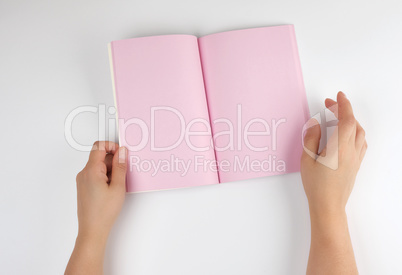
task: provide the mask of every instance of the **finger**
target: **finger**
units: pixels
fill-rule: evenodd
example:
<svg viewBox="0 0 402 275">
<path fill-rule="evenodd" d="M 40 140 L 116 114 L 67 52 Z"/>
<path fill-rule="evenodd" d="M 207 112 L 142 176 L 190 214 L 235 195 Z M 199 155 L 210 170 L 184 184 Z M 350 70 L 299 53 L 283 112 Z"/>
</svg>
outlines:
<svg viewBox="0 0 402 275">
<path fill-rule="evenodd" d="M 111 154 L 107 154 L 105 158 L 105 162 L 107 169 L 108 173 L 109 172 L 112 170 L 113 156 L 115 155 Z"/>
<path fill-rule="evenodd" d="M 335 117 L 338 118 L 338 103 L 335 101 L 331 99 L 327 98 L 325 101 L 325 105 L 327 109 L 329 109 L 333 114 L 334 112 Z"/>
<path fill-rule="evenodd" d="M 337 104 L 337 102 L 329 98 L 326 98 L 325 101 L 325 106 L 328 108 L 333 105 L 336 104 Z"/>
<path fill-rule="evenodd" d="M 335 128 L 335 129 L 330 137 L 327 142 L 324 148 L 319 155 L 316 160 L 317 162 L 322 164 L 334 170 L 338 169 L 338 128 Z"/>
<path fill-rule="evenodd" d="M 317 155 L 318 153 L 320 137 L 321 137 L 321 131 L 320 126 L 317 120 L 313 118 L 311 118 L 306 124 L 306 130 L 305 135 L 303 140 L 303 144 L 305 148 L 312 152 L 312 153 Z M 303 152 L 308 154 L 306 151 Z"/>
<path fill-rule="evenodd" d="M 355 144 L 356 148 L 358 151 L 362 150 L 362 148 L 365 143 L 365 131 L 362 127 L 358 121 L 356 121 L 356 137 Z"/>
<path fill-rule="evenodd" d="M 108 141 L 96 141 L 93 146 L 89 157 L 88 163 L 91 164 L 99 162 L 104 162 L 105 160 L 106 154 L 111 153 L 109 154 L 114 154 L 118 147 L 116 143 Z"/>
<path fill-rule="evenodd" d="M 360 162 L 363 160 L 366 153 L 367 149 L 368 146 L 366 140 L 361 150 L 360 155 Z"/>
<path fill-rule="evenodd" d="M 343 92 L 339 92 L 337 96 L 338 108 L 338 117 L 339 121 L 338 125 L 339 129 L 339 143 L 345 143 L 349 142 L 352 138 L 353 142 L 355 142 L 356 128 L 356 121 L 354 117 L 352 107 L 349 100 L 348 100 Z"/>
<path fill-rule="evenodd" d="M 346 119 L 354 118 L 353 113 L 352 107 L 350 102 L 347 98 L 345 94 L 342 92 L 338 92 L 337 97 L 337 101 L 339 105 L 339 120 Z"/>
<path fill-rule="evenodd" d="M 114 155 L 112 154 L 107 154 L 105 158 L 105 161 L 106 171 L 107 169 L 106 174 L 108 178 L 108 183 L 110 183 L 111 179 L 112 166 L 113 158 Z"/>
<path fill-rule="evenodd" d="M 120 147 L 116 153 L 114 154 L 112 166 L 112 170 L 110 186 L 111 186 L 115 188 L 123 188 L 125 189 L 126 176 L 127 168 L 127 149 L 124 147 Z"/>
</svg>

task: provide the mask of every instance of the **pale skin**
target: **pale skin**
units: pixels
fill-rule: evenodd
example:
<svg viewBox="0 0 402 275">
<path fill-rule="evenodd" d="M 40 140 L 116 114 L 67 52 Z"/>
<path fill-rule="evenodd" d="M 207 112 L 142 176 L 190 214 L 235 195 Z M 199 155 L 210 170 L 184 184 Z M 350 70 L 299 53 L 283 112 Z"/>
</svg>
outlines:
<svg viewBox="0 0 402 275">
<path fill-rule="evenodd" d="M 120 147 L 115 142 L 95 142 L 89 157 L 88 163 L 82 171 L 78 174 L 76 179 L 77 185 L 77 207 L 79 228 L 74 249 L 64 274 L 72 274 L 77 275 L 84 274 L 88 275 L 103 274 L 103 261 L 107 239 L 113 225 L 121 210 L 125 197 L 125 179 L 127 167 L 127 151 L 125 147 Z"/>
<path fill-rule="evenodd" d="M 301 174 L 305 192 L 308 199 L 311 223 L 311 241 L 310 252 L 307 270 L 307 274 L 358 274 L 349 232 L 345 208 L 349 197 L 353 188 L 356 176 L 367 149 L 367 143 L 365 137 L 365 132 L 354 116 L 350 102 L 343 93 L 339 92 L 337 96 L 337 102 L 327 98 L 324 105 L 331 110 L 335 110 L 335 114 L 338 118 L 338 134 L 337 151 L 327 150 L 331 145 L 331 139 L 321 154 L 329 157 L 333 154 L 338 154 L 338 167 L 335 171 L 322 164 L 304 151 L 301 162 Z M 320 138 L 320 126 L 316 125 L 308 129 L 305 138 L 305 146 L 311 151 L 317 154 Z"/>
<path fill-rule="evenodd" d="M 325 102 L 326 107 L 334 111 L 339 120 L 338 126 L 339 162 L 338 169 L 332 170 L 304 152 L 301 161 L 301 174 L 304 187 L 308 199 L 311 221 L 311 243 L 307 274 L 358 274 L 348 228 L 345 207 L 354 184 L 356 176 L 367 148 L 364 131 L 355 118 L 349 101 L 344 94 L 340 92 L 337 97 L 337 102 L 328 98 Z M 127 169 L 127 149 L 112 142 L 95 142 L 86 166 L 77 176 L 77 205 L 79 229 L 74 249 L 64 274 L 84 275 L 94 275 L 103 274 L 103 262 L 106 244 L 111 229 L 121 210 L 125 197 L 125 177 Z M 316 125 L 308 129 L 304 139 L 306 147 L 312 152 L 317 153 L 320 139 L 320 127 Z M 334 152 L 325 148 L 318 158 L 326 156 L 330 157 Z M 339 106 L 337 111 L 332 107 Z"/>
</svg>

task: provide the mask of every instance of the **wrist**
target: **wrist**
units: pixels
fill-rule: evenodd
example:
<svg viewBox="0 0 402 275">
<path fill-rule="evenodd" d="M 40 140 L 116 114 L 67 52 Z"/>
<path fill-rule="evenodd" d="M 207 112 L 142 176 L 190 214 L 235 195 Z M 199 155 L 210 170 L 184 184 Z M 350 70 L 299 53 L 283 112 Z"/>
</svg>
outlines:
<svg viewBox="0 0 402 275">
<path fill-rule="evenodd" d="M 309 210 L 311 219 L 316 219 L 320 220 L 325 219 L 323 220 L 330 219 L 337 219 L 341 218 L 346 217 L 346 214 L 345 207 L 340 205 L 334 205 L 322 203 L 316 204 L 309 202 Z"/>
<path fill-rule="evenodd" d="M 76 244 L 87 247 L 100 248 L 105 247 L 108 237 L 108 232 L 92 231 L 82 230 L 80 229 L 77 236 L 76 240 Z"/>
<path fill-rule="evenodd" d="M 103 274 L 103 261 L 105 253 L 106 244 L 107 236 L 103 236 L 94 234 L 89 234 L 85 233 L 80 229 L 76 239 L 75 246 L 68 266 L 69 272 L 66 271 L 66 274 L 87 274 L 88 269 L 93 270 L 88 273 L 94 274 Z M 70 262 L 74 262 L 75 263 L 70 266 Z"/>
<path fill-rule="evenodd" d="M 343 232 L 348 229 L 347 217 L 346 212 L 344 208 L 340 207 L 341 208 L 321 208 L 323 209 L 310 208 L 311 231 L 312 235 L 314 234 L 320 236 L 325 239 L 336 239 L 338 235 L 338 232 Z"/>
</svg>

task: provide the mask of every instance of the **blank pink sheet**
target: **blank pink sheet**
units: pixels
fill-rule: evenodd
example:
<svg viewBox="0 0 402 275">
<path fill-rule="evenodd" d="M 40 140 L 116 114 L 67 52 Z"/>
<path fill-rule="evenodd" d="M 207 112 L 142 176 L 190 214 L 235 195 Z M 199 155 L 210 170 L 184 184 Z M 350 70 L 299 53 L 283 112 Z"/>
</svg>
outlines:
<svg viewBox="0 0 402 275">
<path fill-rule="evenodd" d="M 210 116 L 214 135 L 229 129 L 225 122 L 213 123 L 214 120 L 225 118 L 233 122 L 234 132 L 234 148 L 216 152 L 218 163 L 222 164 L 229 163 L 229 168 L 220 167 L 219 172 L 220 182 L 225 182 L 299 171 L 299 166 L 302 150 L 301 135 L 303 125 L 310 117 L 307 103 L 293 25 L 257 28 L 218 33 L 199 38 L 200 48 Z M 226 134 L 216 138 L 216 147 L 223 148 L 230 143 Z M 245 129 L 249 133 L 255 131 L 265 131 L 266 135 L 248 135 L 244 137 Z M 241 119 L 238 119 L 239 107 L 241 111 Z M 254 169 L 251 165 L 254 160 Z M 259 151 L 264 148 L 268 150 Z"/>
<path fill-rule="evenodd" d="M 187 187 L 219 183 L 216 169 L 196 169 L 194 160 L 196 156 L 207 161 L 216 161 L 212 145 L 205 151 L 197 152 L 188 146 L 183 135 L 183 119 L 186 126 L 191 120 L 200 119 L 209 122 L 207 106 L 197 40 L 196 36 L 186 35 L 167 35 L 115 41 L 111 43 L 111 49 L 116 101 L 119 123 L 119 137 L 120 145 L 129 147 L 129 164 L 130 170 L 127 174 L 126 186 L 128 192 L 136 192 Z M 211 135 L 206 135 L 191 138 L 191 145 L 201 148 L 211 144 Z M 192 131 L 207 131 L 207 127 L 201 123 L 193 124 Z M 154 111 L 154 128 L 151 124 L 152 108 L 160 108 Z M 172 150 L 163 151 L 157 148 L 169 148 L 172 145 Z M 135 147 L 145 142 L 145 147 L 139 150 L 142 146 Z M 180 145 L 174 145 L 181 139 Z M 144 129 L 148 129 L 148 135 Z"/>
</svg>

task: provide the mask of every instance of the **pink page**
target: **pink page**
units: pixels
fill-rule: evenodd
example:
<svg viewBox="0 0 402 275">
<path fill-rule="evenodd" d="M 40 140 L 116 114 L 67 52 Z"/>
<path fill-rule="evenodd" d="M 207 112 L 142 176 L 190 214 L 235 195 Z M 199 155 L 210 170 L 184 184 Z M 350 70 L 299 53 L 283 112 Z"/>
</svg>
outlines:
<svg viewBox="0 0 402 275">
<path fill-rule="evenodd" d="M 216 147 L 216 157 L 219 164 L 219 174 L 220 182 L 226 182 L 258 177 L 281 174 L 299 171 L 299 166 L 302 149 L 301 138 L 303 124 L 309 119 L 309 115 L 293 25 L 269 27 L 232 31 L 214 34 L 199 38 L 199 43 L 211 123 Z"/>
<path fill-rule="evenodd" d="M 129 171 L 127 175 L 127 192 L 136 192 L 214 184 L 218 183 L 214 151 L 211 142 L 211 130 L 208 135 L 209 119 L 197 40 L 196 36 L 186 35 L 165 35 L 130 39 L 111 42 L 110 46 L 115 92 L 115 96 L 119 121 L 119 135 L 120 145 L 129 147 Z M 185 132 L 186 128 L 194 132 L 198 130 L 202 134 L 186 136 Z M 206 161 L 213 169 L 208 169 L 195 163 Z M 152 108 L 160 108 L 153 111 L 154 123 L 155 127 L 151 127 Z M 152 135 L 151 128 L 155 131 Z"/>
</svg>

